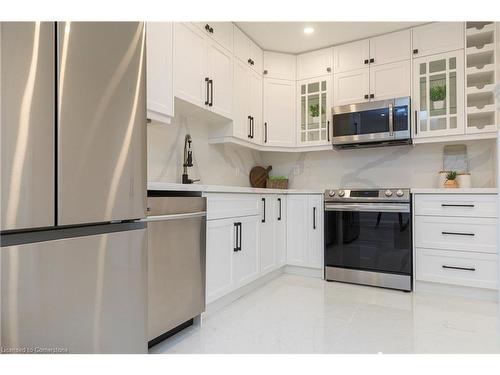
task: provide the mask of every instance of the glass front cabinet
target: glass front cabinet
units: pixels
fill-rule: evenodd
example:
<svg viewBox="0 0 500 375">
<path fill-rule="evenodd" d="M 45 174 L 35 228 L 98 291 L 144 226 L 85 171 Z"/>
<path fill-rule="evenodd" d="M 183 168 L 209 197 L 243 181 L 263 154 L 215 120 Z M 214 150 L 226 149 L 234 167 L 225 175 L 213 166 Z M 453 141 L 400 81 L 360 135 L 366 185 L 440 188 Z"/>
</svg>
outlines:
<svg viewBox="0 0 500 375">
<path fill-rule="evenodd" d="M 415 138 L 465 134 L 464 123 L 464 64 L 463 49 L 453 52 L 414 59 L 413 108 L 413 125 Z"/>
<path fill-rule="evenodd" d="M 297 116 L 298 124 L 298 141 L 300 145 L 328 145 L 331 141 L 331 131 L 330 127 L 331 119 L 332 93 L 332 75 L 326 75 L 321 77 L 299 81 L 297 86 L 298 92 L 298 102 L 297 106 L 298 112 Z"/>
</svg>

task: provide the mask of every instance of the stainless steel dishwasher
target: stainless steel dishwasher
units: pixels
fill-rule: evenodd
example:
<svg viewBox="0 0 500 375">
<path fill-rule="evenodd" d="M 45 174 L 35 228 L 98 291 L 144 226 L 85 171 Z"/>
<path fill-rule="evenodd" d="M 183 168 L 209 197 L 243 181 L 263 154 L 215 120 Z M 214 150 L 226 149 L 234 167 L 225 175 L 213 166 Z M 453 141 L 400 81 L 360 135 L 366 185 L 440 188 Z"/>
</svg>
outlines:
<svg viewBox="0 0 500 375">
<path fill-rule="evenodd" d="M 152 346 L 192 324 L 194 318 L 202 313 L 205 308 L 205 268 L 206 246 L 206 198 L 201 197 L 201 193 L 148 192 L 148 347 Z"/>
</svg>

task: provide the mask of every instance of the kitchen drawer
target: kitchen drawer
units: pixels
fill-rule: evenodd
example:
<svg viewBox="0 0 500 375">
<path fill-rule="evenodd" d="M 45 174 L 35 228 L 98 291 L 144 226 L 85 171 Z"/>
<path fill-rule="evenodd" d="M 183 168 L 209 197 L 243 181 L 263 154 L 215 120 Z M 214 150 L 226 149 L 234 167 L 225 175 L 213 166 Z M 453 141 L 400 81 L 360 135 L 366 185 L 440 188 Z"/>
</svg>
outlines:
<svg viewBox="0 0 500 375">
<path fill-rule="evenodd" d="M 479 217 L 497 217 L 497 195 L 489 194 L 476 195 L 472 194 L 448 194 L 450 195 L 438 194 L 434 195 L 430 194 L 415 194 L 415 215 L 444 216 Z"/>
<path fill-rule="evenodd" d="M 419 247 L 435 249 L 453 250 L 470 252 L 497 253 L 497 219 L 491 218 L 472 218 L 450 217 L 415 216 L 415 246 Z"/>
<path fill-rule="evenodd" d="M 498 267 L 497 262 L 497 256 L 492 254 L 475 253 L 416 248 L 416 280 L 458 285 L 471 287 L 475 287 L 493 289 L 497 288 Z"/>
<path fill-rule="evenodd" d="M 261 200 L 259 194 L 234 194 L 208 193 L 204 195 L 207 197 L 207 220 L 246 216 L 257 215 L 261 214 Z"/>
</svg>

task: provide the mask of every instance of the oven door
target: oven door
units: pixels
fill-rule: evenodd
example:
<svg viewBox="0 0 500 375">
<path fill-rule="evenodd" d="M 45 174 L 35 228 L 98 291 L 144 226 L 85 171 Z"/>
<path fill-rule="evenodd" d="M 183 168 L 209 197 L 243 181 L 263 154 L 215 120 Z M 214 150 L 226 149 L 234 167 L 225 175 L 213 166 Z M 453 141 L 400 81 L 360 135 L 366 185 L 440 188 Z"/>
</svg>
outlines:
<svg viewBox="0 0 500 375">
<path fill-rule="evenodd" d="M 411 225 L 410 205 L 406 203 L 350 203 L 346 204 L 325 204 L 325 267 L 333 267 L 407 275 L 411 275 L 412 266 Z"/>
</svg>

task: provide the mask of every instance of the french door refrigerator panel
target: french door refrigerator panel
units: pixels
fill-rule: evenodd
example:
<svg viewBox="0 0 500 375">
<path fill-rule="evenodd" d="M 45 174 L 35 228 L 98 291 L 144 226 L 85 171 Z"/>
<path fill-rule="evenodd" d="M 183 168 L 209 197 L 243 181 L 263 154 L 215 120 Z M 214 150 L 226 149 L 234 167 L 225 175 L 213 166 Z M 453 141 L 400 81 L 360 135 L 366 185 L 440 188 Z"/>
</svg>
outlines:
<svg viewBox="0 0 500 375">
<path fill-rule="evenodd" d="M 54 23 L 46 22 L 1 22 L 0 27 L 1 68 L 0 89 L 1 124 L 0 128 L 1 150 L 1 230 L 17 230 L 54 226 L 54 118 L 55 114 L 54 91 L 55 74 L 54 67 Z"/>
<path fill-rule="evenodd" d="M 17 244 L 15 239 L 2 248 L 1 256 L 2 316 L 1 324 L 2 344 L 5 348 L 59 348 L 62 352 L 77 353 L 145 353 L 147 349 L 146 325 L 147 316 L 147 234 L 144 222 L 128 223 L 128 230 L 123 230 L 124 224 L 114 224 L 121 231 L 98 234 L 99 230 L 110 230 L 113 225 L 90 226 L 97 234 L 63 238 L 74 235 L 72 228 L 48 231 L 40 235 L 55 238 L 40 242 L 26 242 L 26 234 L 19 235 L 22 244 Z"/>
<path fill-rule="evenodd" d="M 145 84 L 145 55 L 143 23 L 131 22 L 60 22 L 58 26 L 58 133 L 57 156 L 58 160 L 57 213 L 58 225 L 70 225 L 142 218 L 146 216 L 146 132 L 145 115 L 146 107 Z"/>
</svg>

